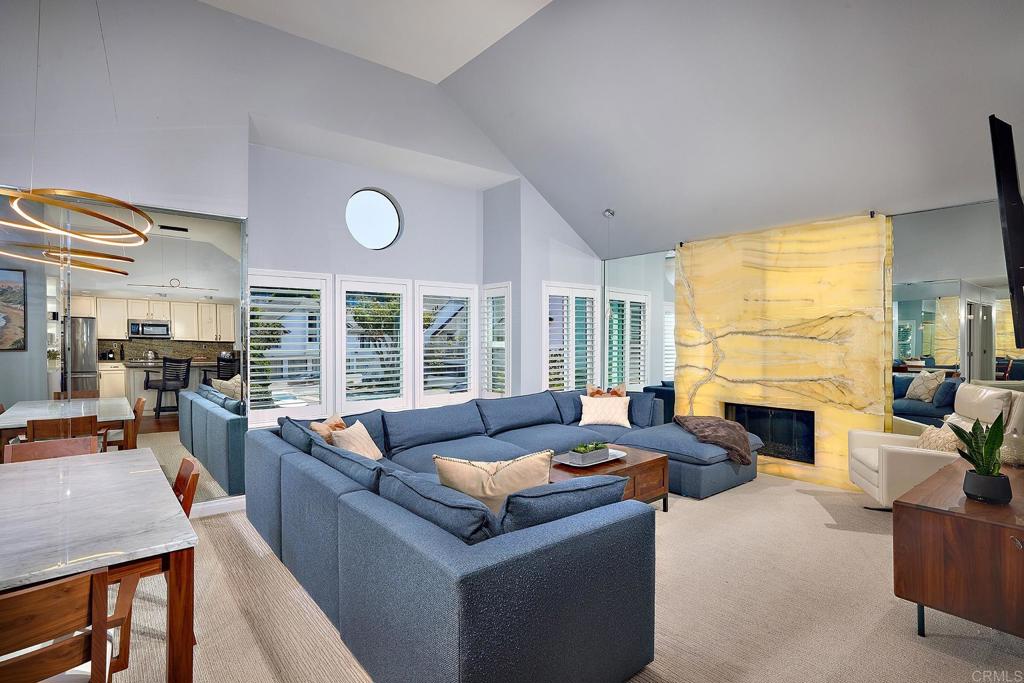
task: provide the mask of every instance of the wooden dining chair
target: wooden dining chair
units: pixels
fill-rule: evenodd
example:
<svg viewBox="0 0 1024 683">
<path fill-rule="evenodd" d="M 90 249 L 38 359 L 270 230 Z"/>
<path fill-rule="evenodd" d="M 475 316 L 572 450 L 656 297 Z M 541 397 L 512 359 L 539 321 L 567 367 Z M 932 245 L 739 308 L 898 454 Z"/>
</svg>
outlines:
<svg viewBox="0 0 1024 683">
<path fill-rule="evenodd" d="M 74 399 L 92 399 L 99 398 L 99 392 L 96 390 L 74 390 L 70 392 L 53 392 L 53 400 L 64 400 L 69 398 Z"/>
<path fill-rule="evenodd" d="M 145 402 L 144 396 L 137 398 L 133 408 L 134 419 L 130 422 L 126 422 L 123 429 L 119 430 L 104 430 L 106 447 L 106 450 L 110 450 L 112 446 L 117 446 L 119 450 L 133 449 L 137 447 L 137 439 L 140 432 L 144 414 Z"/>
<path fill-rule="evenodd" d="M 92 454 L 99 453 L 99 442 L 97 436 L 62 439 L 57 439 L 4 445 L 2 460 L 3 464 L 78 455 Z"/>
<path fill-rule="evenodd" d="M 26 440 L 30 442 L 48 439 L 63 439 L 84 436 L 95 436 L 99 435 L 96 415 L 88 415 L 69 418 L 56 418 L 27 421 L 26 434 Z"/>
<path fill-rule="evenodd" d="M 132 605 L 139 580 L 152 574 L 132 574 L 121 579 L 115 609 L 108 622 L 109 629 L 120 628 L 120 636 L 118 644 L 118 650 L 111 659 L 111 672 L 116 673 L 127 668 L 129 663 L 131 635 Z M 172 489 L 186 516 L 189 518 L 200 475 L 197 462 L 194 458 L 185 456 L 181 462 Z M 198 643 L 193 632 L 192 645 Z"/>
<path fill-rule="evenodd" d="M 38 681 L 64 675 L 70 680 L 84 680 L 86 675 L 91 683 L 107 683 L 111 648 L 107 633 L 107 601 L 108 577 L 106 568 L 51 581 L 38 585 L 0 594 L 0 681 Z"/>
</svg>

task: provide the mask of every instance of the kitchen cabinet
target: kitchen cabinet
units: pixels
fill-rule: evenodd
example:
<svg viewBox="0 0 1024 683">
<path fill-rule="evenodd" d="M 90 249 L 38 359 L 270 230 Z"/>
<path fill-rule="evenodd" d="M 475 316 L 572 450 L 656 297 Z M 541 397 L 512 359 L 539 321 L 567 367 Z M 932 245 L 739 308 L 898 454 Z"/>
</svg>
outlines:
<svg viewBox="0 0 1024 683">
<path fill-rule="evenodd" d="M 165 300 L 154 300 L 149 302 L 149 307 L 150 319 L 157 320 L 167 321 L 171 319 L 170 302 Z"/>
<path fill-rule="evenodd" d="M 70 298 L 70 315 L 73 317 L 96 317 L 96 297 L 72 295 Z"/>
<path fill-rule="evenodd" d="M 120 363 L 106 363 L 100 362 L 97 367 L 97 374 L 99 394 L 100 398 L 117 398 L 126 397 L 126 373 L 125 366 Z"/>
<path fill-rule="evenodd" d="M 172 339 L 177 340 L 189 340 L 194 341 L 199 339 L 198 302 L 178 302 L 170 302 L 170 312 Z"/>
<path fill-rule="evenodd" d="M 161 300 L 162 301 L 129 299 L 127 303 L 128 309 L 128 318 L 135 320 L 170 320 L 170 302 Z"/>
<path fill-rule="evenodd" d="M 205 302 L 198 304 L 198 339 L 201 341 L 216 341 L 218 332 L 217 315 L 217 304 Z"/>
<path fill-rule="evenodd" d="M 128 304 L 126 299 L 96 298 L 96 315 L 97 323 L 96 327 L 97 339 L 127 339 Z"/>
<path fill-rule="evenodd" d="M 217 304 L 217 341 L 228 342 L 235 342 L 235 307 L 230 304 Z"/>
</svg>

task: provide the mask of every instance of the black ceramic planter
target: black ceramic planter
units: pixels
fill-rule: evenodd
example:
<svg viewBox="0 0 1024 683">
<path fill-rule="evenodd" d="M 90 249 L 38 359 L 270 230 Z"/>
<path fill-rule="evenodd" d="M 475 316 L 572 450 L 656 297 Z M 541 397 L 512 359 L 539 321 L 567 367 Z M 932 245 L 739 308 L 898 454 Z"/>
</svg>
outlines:
<svg viewBox="0 0 1024 683">
<path fill-rule="evenodd" d="M 978 475 L 974 469 L 966 471 L 963 486 L 964 493 L 971 499 L 992 504 L 1008 504 L 1012 498 L 1012 491 L 1008 477 L 1004 474 L 993 476 Z"/>
</svg>

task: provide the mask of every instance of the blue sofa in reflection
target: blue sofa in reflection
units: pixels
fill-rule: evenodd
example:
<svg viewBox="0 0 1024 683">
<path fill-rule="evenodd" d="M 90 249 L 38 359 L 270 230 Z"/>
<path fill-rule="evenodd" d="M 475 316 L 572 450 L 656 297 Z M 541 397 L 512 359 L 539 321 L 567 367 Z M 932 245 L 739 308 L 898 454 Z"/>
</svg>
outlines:
<svg viewBox="0 0 1024 683">
<path fill-rule="evenodd" d="M 248 422 L 242 401 L 228 397 L 206 385 L 201 385 L 195 392 L 184 390 L 179 393 L 179 441 L 197 459 L 228 495 L 239 495 L 245 493 L 245 436 L 248 429 Z"/>
<path fill-rule="evenodd" d="M 962 378 L 946 378 L 934 394 L 932 401 L 924 401 L 906 398 L 907 391 L 915 376 L 915 373 L 893 373 L 892 377 L 893 387 L 893 416 L 931 426 L 942 426 L 944 416 L 954 413 L 954 403 L 958 387 L 962 382 Z"/>
</svg>

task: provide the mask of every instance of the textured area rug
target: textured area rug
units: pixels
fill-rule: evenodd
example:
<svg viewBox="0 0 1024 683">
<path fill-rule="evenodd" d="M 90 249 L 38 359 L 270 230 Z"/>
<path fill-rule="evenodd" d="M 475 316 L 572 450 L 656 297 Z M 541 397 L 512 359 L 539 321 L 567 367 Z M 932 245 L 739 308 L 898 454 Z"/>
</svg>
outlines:
<svg viewBox="0 0 1024 683">
<path fill-rule="evenodd" d="M 1024 641 L 944 614 L 927 610 L 928 638 L 917 638 L 915 606 L 893 596 L 891 514 L 864 510 L 866 496 L 762 474 L 751 483 L 700 502 L 673 496 L 668 513 L 657 512 L 656 660 L 634 680 L 645 682 L 751 681 L 939 681 L 1014 680 L 1013 672 L 1024 670 Z M 201 542 L 197 551 L 197 647 L 195 653 L 196 682 L 301 681 L 366 681 L 367 677 L 326 618 L 249 525 L 242 511 L 194 521 Z M 159 577 L 143 580 L 136 603 L 131 667 L 114 679 L 126 683 L 162 681 L 164 669 L 164 581 Z M 984 672 L 1010 672 L 1010 678 L 983 680 Z M 401 635 L 395 641 L 381 646 L 401 647 Z"/>
<path fill-rule="evenodd" d="M 152 449 L 162 469 L 170 482 L 174 480 L 181 462 L 182 458 L 191 455 L 188 451 L 180 442 L 178 432 L 164 432 L 158 433 L 141 434 L 138 438 L 138 446 Z M 200 476 L 194 502 L 203 502 L 224 497 L 228 495 L 209 472 L 199 462 Z"/>
</svg>

